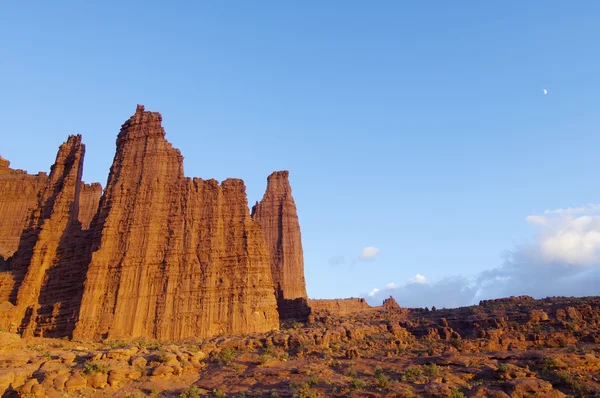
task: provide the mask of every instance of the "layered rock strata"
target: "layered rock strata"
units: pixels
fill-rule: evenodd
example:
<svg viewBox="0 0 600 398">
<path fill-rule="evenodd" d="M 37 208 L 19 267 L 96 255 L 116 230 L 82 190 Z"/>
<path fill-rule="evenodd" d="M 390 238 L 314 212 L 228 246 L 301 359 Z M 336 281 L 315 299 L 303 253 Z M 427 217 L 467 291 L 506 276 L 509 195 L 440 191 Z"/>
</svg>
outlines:
<svg viewBox="0 0 600 398">
<path fill-rule="evenodd" d="M 268 177 L 266 191 L 261 201 L 253 205 L 252 214 L 253 219 L 257 221 L 264 232 L 267 247 L 269 251 L 271 272 L 275 288 L 280 319 L 306 319 L 311 312 L 308 304 L 304 271 L 304 266 L 300 227 L 295 203 L 292 194 L 288 171 L 278 171 L 273 173 Z"/>
<path fill-rule="evenodd" d="M 37 206 L 27 219 L 26 226 L 21 235 L 18 249 L 9 261 L 11 284 L 5 277 L 2 283 L 4 293 L 10 288 L 9 300 L 13 307 L 4 309 L 3 322 L 11 322 L 6 327 L 12 331 L 17 331 L 26 336 L 56 336 L 68 334 L 72 329 L 79 306 L 89 249 L 83 236 L 78 218 L 79 208 L 79 198 L 85 148 L 81 141 L 81 135 L 69 137 L 67 141 L 61 145 L 45 186 L 38 195 Z"/>
<path fill-rule="evenodd" d="M 86 185 L 81 180 L 85 149 L 79 136 L 72 136 L 61 146 L 50 174 L 33 176 L 10 169 L 8 161 L 0 159 L 0 209 L 6 220 L 0 231 L 0 241 L 4 255 L 0 264 L 0 327 L 29 336 L 72 336 L 83 340 L 122 339 L 148 337 L 164 340 L 212 336 L 220 334 L 262 332 L 278 328 L 280 318 L 306 319 L 310 311 L 306 294 L 299 223 L 286 171 L 273 173 L 269 178 L 266 193 L 250 215 L 243 180 L 229 179 L 221 182 L 184 177 L 182 155 L 166 141 L 161 115 L 138 106 L 135 114 L 123 124 L 116 141 L 116 152 L 104 192 L 99 184 Z"/>
<path fill-rule="evenodd" d="M 86 279 L 79 317 L 74 336 L 81 339 L 122 338 L 148 336 L 163 340 L 210 336 L 218 334 L 266 331 L 278 328 L 278 316 L 269 265 L 269 259 L 262 232 L 250 217 L 243 181 L 236 179 L 225 180 L 219 185 L 217 181 L 185 178 L 183 171 L 183 156 L 165 140 L 160 113 L 146 111 L 139 105 L 136 112 L 122 127 L 117 139 L 117 150 L 92 231 L 94 236 L 93 252 Z"/>
<path fill-rule="evenodd" d="M 46 184 L 48 178 L 46 173 L 40 173 L 36 175 L 31 175 L 22 170 L 14 170 L 9 167 L 10 163 L 8 160 L 0 158 L 0 263 L 12 256 L 18 247 L 21 234 L 26 222 L 28 216 L 37 205 L 37 196 Z"/>
</svg>

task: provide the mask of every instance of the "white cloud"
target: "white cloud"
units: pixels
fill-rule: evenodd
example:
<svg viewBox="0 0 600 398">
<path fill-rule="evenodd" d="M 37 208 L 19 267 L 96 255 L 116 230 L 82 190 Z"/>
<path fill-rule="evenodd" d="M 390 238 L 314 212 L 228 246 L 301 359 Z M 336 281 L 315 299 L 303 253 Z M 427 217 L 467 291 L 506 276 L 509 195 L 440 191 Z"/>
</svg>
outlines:
<svg viewBox="0 0 600 398">
<path fill-rule="evenodd" d="M 416 274 L 414 278 L 410 278 L 408 281 L 408 284 L 424 284 L 428 282 L 426 277 L 420 274 Z"/>
<path fill-rule="evenodd" d="M 367 295 L 371 297 L 372 297 L 381 290 L 379 288 L 375 288 Z"/>
<path fill-rule="evenodd" d="M 533 243 L 523 245 L 506 252 L 504 260 L 501 266 L 481 272 L 473 277 L 455 276 L 448 277 L 436 282 L 430 282 L 425 276 L 418 274 L 403 285 L 390 288 L 383 292 L 373 291 L 368 295 L 370 304 L 380 305 L 383 294 L 392 295 L 401 306 L 410 307 L 434 306 L 439 307 L 453 307 L 476 304 L 482 299 L 505 297 L 513 295 L 528 295 L 538 298 L 553 296 L 577 296 L 600 295 L 600 215 L 592 215 L 600 210 L 600 205 L 591 204 L 583 207 L 549 210 L 544 212 L 545 216 L 529 216 L 524 219 L 537 227 L 537 235 Z"/>
<path fill-rule="evenodd" d="M 369 260 L 373 258 L 378 255 L 380 251 L 378 248 L 371 246 L 362 249 L 361 253 L 360 258 L 364 260 Z"/>
<path fill-rule="evenodd" d="M 397 288 L 397 285 L 395 283 L 391 282 L 392 283 L 388 283 L 385 287 L 387 289 L 393 289 Z"/>
</svg>

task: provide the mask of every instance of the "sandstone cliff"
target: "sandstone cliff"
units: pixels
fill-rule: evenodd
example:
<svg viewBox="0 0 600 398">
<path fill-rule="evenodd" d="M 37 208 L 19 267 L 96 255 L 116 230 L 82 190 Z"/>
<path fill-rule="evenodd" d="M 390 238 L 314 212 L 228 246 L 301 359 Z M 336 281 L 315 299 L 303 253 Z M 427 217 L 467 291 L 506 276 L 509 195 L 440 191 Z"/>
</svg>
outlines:
<svg viewBox="0 0 600 398">
<path fill-rule="evenodd" d="M 122 127 L 117 139 L 117 150 L 95 222 L 91 227 L 94 238 L 92 259 L 88 269 L 79 317 L 74 336 L 81 339 L 152 337 L 162 340 L 210 336 L 222 333 L 235 333 L 264 331 L 278 328 L 278 317 L 272 281 L 269 270 L 269 259 L 262 232 L 249 215 L 243 181 L 230 178 L 219 185 L 216 180 L 186 179 L 183 172 L 183 156 L 165 140 L 160 113 L 146 111 L 139 105 L 135 114 Z"/>
<path fill-rule="evenodd" d="M 26 226 L 21 235 L 18 249 L 9 262 L 11 282 L 5 277 L 2 281 L 2 291 L 6 292 L 10 288 L 9 300 L 13 305 L 12 309 L 5 306 L 2 322 L 11 322 L 6 326 L 12 331 L 18 331 L 27 336 L 31 335 L 50 336 L 67 334 L 72 328 L 81 295 L 83 278 L 87 261 L 85 242 L 81 234 L 81 225 L 78 220 L 80 187 L 85 149 L 79 136 L 72 136 L 60 147 L 45 186 L 38 195 L 37 205 L 26 221 Z"/>
<path fill-rule="evenodd" d="M 289 171 L 279 171 L 271 174 L 267 180 L 267 188 L 262 200 L 253 206 L 252 216 L 259 224 L 265 235 L 266 244 L 269 251 L 271 272 L 277 297 L 279 314 L 282 319 L 290 318 L 305 319 L 311 311 L 308 306 L 304 270 L 303 254 L 300 230 L 296 207 L 288 177 Z"/>
<path fill-rule="evenodd" d="M 18 247 L 21 234 L 28 216 L 37 204 L 37 197 L 42 188 L 45 186 L 48 178 L 46 173 L 40 173 L 36 175 L 31 175 L 21 170 L 11 170 L 9 161 L 0 157 L 0 263 L 12 256 Z"/>
<path fill-rule="evenodd" d="M 10 169 L 8 161 L 0 159 L 0 247 L 3 251 L 0 260 L 0 326 L 27 336 L 71 336 L 86 340 L 146 337 L 167 340 L 232 333 L 262 332 L 278 328 L 280 318 L 306 319 L 310 311 L 306 294 L 299 223 L 286 171 L 271 174 L 263 200 L 249 214 L 244 181 L 230 178 L 222 182 L 184 177 L 183 156 L 165 140 L 161 115 L 138 106 L 136 112 L 122 127 L 116 141 L 116 152 L 104 193 L 99 184 L 86 185 L 81 180 L 85 149 L 79 136 L 71 136 L 60 148 L 49 177 L 42 173 L 33 177 L 22 171 Z"/>
<path fill-rule="evenodd" d="M 85 230 L 89 229 L 91 222 L 97 211 L 102 193 L 102 186 L 98 183 L 91 184 L 82 184 L 81 187 L 79 202 L 79 219 L 82 225 L 82 229 Z"/>
</svg>

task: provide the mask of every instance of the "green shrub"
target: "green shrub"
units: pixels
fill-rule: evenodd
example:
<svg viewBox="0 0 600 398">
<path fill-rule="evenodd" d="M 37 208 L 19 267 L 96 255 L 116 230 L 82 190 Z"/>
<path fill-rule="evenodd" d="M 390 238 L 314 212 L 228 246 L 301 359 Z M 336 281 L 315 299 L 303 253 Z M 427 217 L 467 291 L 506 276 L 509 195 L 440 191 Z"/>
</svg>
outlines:
<svg viewBox="0 0 600 398">
<path fill-rule="evenodd" d="M 412 381 L 410 382 L 417 380 L 423 376 L 423 373 L 421 369 L 417 366 L 408 366 L 402 375 L 401 378 L 402 381 Z"/>
<path fill-rule="evenodd" d="M 217 389 L 214 389 L 212 392 L 213 397 L 218 398 L 226 398 L 226 394 L 222 391 Z"/>
<path fill-rule="evenodd" d="M 229 365 L 232 363 L 236 356 L 236 352 L 233 348 L 229 347 L 226 347 L 220 351 L 216 358 L 216 361 L 221 365 Z"/>
<path fill-rule="evenodd" d="M 439 368 L 435 363 L 433 364 L 427 364 L 423 366 L 424 373 L 428 376 L 432 377 L 436 377 L 439 376 L 440 372 Z"/>
<path fill-rule="evenodd" d="M 451 398 L 465 398 L 465 395 L 461 392 L 455 387 L 452 387 L 451 390 Z"/>
<path fill-rule="evenodd" d="M 498 373 L 502 373 L 504 374 L 510 372 L 511 367 L 510 365 L 505 363 L 502 363 L 498 365 L 497 370 Z"/>
<path fill-rule="evenodd" d="M 550 357 L 546 357 L 542 362 L 542 369 L 545 370 L 550 370 L 554 369 L 558 367 L 558 360 L 557 362 L 556 358 Z"/>
<path fill-rule="evenodd" d="M 108 368 L 105 364 L 95 363 L 97 362 L 86 361 L 88 362 L 84 363 L 83 369 L 83 373 L 87 375 L 89 375 L 95 373 L 104 373 L 104 374 L 108 373 Z"/>
<path fill-rule="evenodd" d="M 109 341 L 105 341 L 104 343 L 107 347 L 112 349 L 129 348 L 131 347 L 131 343 L 125 342 L 126 341 L 115 340 L 111 340 Z"/>
<path fill-rule="evenodd" d="M 196 386 L 193 386 L 188 389 L 180 394 L 179 398 L 201 398 L 203 395 L 203 390 L 202 390 Z"/>
<path fill-rule="evenodd" d="M 361 380 L 355 377 L 353 377 L 350 382 L 351 388 L 356 390 L 360 390 L 365 388 L 366 384 Z"/>
<path fill-rule="evenodd" d="M 319 383 L 319 379 L 317 375 L 311 375 L 308 381 L 308 384 L 311 386 L 317 385 Z"/>
</svg>

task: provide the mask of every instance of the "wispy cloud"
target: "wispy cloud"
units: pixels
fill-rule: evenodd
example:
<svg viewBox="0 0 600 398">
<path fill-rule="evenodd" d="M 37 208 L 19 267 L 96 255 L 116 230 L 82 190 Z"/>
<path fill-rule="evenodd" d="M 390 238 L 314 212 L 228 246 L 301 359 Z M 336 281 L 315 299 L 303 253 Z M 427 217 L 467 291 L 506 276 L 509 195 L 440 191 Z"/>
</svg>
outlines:
<svg viewBox="0 0 600 398">
<path fill-rule="evenodd" d="M 372 297 L 381 290 L 378 288 L 374 288 L 369 294 L 368 292 L 368 296 Z"/>
</svg>

